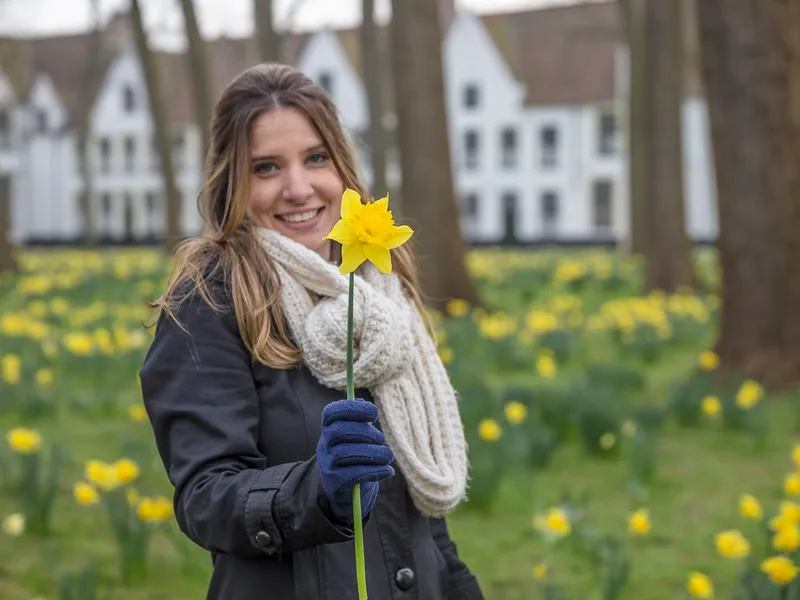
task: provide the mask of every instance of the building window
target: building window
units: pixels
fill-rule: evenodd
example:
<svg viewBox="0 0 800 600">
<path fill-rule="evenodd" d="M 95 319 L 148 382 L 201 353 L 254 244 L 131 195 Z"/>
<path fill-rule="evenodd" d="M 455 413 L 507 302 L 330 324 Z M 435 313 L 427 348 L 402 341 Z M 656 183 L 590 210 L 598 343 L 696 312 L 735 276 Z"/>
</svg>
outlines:
<svg viewBox="0 0 800 600">
<path fill-rule="evenodd" d="M 549 237 L 556 232 L 559 213 L 559 198 L 557 193 L 552 191 L 547 191 L 542 194 L 541 199 L 541 212 L 542 228 L 544 235 Z"/>
<path fill-rule="evenodd" d="M 519 241 L 518 230 L 517 231 L 518 223 L 517 215 L 518 207 L 518 196 L 515 192 L 509 191 L 502 194 L 502 203 L 504 219 L 504 235 L 503 242 L 507 244 L 514 244 Z"/>
<path fill-rule="evenodd" d="M 599 124 L 599 155 L 613 155 L 617 153 L 618 147 L 617 123 L 615 114 L 610 112 L 605 112 L 600 115 Z"/>
<path fill-rule="evenodd" d="M 36 109 L 35 118 L 35 128 L 37 133 L 41 135 L 46 135 L 49 129 L 48 116 L 46 111 L 42 109 Z"/>
<path fill-rule="evenodd" d="M 469 219 L 477 218 L 479 210 L 479 196 L 475 193 L 468 193 L 462 197 L 462 210 L 463 216 Z"/>
<path fill-rule="evenodd" d="M 463 100 L 464 107 L 470 109 L 477 109 L 480 105 L 480 88 L 474 84 L 469 84 L 464 87 Z"/>
<path fill-rule="evenodd" d="M 178 132 L 173 135 L 172 140 L 172 147 L 174 166 L 176 172 L 183 170 L 185 165 L 184 164 L 186 152 L 185 151 L 185 138 L 182 132 Z"/>
<path fill-rule="evenodd" d="M 501 134 L 502 158 L 502 167 L 508 169 L 513 168 L 517 166 L 518 145 L 517 142 L 517 131 L 511 127 L 506 127 Z"/>
<path fill-rule="evenodd" d="M 11 125 L 9 111 L 4 109 L 0 111 L 0 148 L 4 149 L 8 149 L 12 147 L 11 130 Z"/>
<path fill-rule="evenodd" d="M 465 132 L 464 138 L 465 158 L 465 165 L 468 170 L 473 170 L 477 169 L 479 165 L 480 143 L 480 137 L 478 132 L 474 130 L 469 130 Z"/>
<path fill-rule="evenodd" d="M 161 208 L 158 194 L 154 192 L 147 192 L 145 198 L 145 202 L 146 220 L 148 224 L 148 231 L 152 234 L 156 234 L 160 231 L 161 217 Z"/>
<path fill-rule="evenodd" d="M 549 168 L 555 167 L 557 163 L 558 147 L 558 140 L 557 129 L 553 126 L 546 126 L 541 129 L 540 135 L 541 155 L 541 163 L 542 167 Z"/>
<path fill-rule="evenodd" d="M 136 105 L 136 100 L 135 93 L 131 85 L 124 86 L 122 91 L 123 99 L 123 110 L 127 113 L 131 113 L 135 111 Z"/>
<path fill-rule="evenodd" d="M 151 137 L 150 160 L 150 167 L 152 171 L 156 172 L 160 171 L 161 167 L 161 163 L 158 145 L 158 140 L 155 134 Z"/>
<path fill-rule="evenodd" d="M 612 182 L 608 180 L 599 180 L 594 182 L 593 187 L 593 206 L 594 208 L 593 221 L 595 229 L 605 230 L 611 228 L 613 223 L 613 213 L 612 209 L 613 201 L 613 193 Z"/>
<path fill-rule="evenodd" d="M 112 211 L 113 208 L 112 203 L 112 196 L 108 193 L 104 193 L 101 197 L 101 215 L 103 222 L 103 230 L 107 233 L 111 230 Z"/>
<path fill-rule="evenodd" d="M 331 96 L 333 96 L 333 86 L 334 84 L 333 79 L 333 75 L 326 71 L 320 73 L 318 79 L 319 85 Z"/>
<path fill-rule="evenodd" d="M 126 137 L 124 141 L 125 165 L 125 170 L 127 173 L 131 173 L 135 171 L 136 154 L 135 139 L 132 137 Z"/>
<path fill-rule="evenodd" d="M 111 144 L 109 138 L 101 138 L 99 141 L 100 163 L 100 171 L 103 173 L 109 173 L 111 170 Z"/>
</svg>

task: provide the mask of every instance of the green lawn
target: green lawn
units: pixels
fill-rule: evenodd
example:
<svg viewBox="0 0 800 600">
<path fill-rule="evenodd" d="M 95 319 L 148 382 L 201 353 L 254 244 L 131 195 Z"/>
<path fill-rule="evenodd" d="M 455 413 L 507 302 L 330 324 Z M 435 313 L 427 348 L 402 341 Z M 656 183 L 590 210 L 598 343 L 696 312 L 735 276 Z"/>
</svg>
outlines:
<svg viewBox="0 0 800 600">
<path fill-rule="evenodd" d="M 65 278 L 52 289 L 29 280 L 0 280 L 0 360 L 14 352 L 23 358 L 23 382 L 11 385 L 0 378 L 0 433 L 22 425 L 40 430 L 45 448 L 55 441 L 64 445 L 66 466 L 60 477 L 50 533 L 12 538 L 0 533 L 0 598 L 24 600 L 57 598 L 58 575 L 97 561 L 108 597 L 118 600 L 186 600 L 204 597 L 211 567 L 209 557 L 179 536 L 172 520 L 162 525 L 151 541 L 148 577 L 136 585 L 122 585 L 118 576 L 116 546 L 101 505 L 78 506 L 72 496 L 72 485 L 82 478 L 86 460 L 114 461 L 127 455 L 140 465 L 141 475 L 134 485 L 141 495 L 171 494 L 147 424 L 130 420 L 127 408 L 140 402 L 135 376 L 144 348 L 132 346 L 123 352 L 84 357 L 63 351 L 48 356 L 45 342 L 55 336 L 61 349 L 64 333 L 119 328 L 137 329 L 142 314 L 135 311 L 138 297 L 157 288 L 165 266 L 151 255 L 109 254 L 26 261 L 27 274 L 55 281 L 59 273 L 78 273 L 75 282 Z M 545 543 L 532 526 L 534 514 L 563 501 L 565 496 L 586 498 L 585 523 L 623 539 L 633 561 L 630 581 L 620 598 L 640 600 L 685 599 L 688 572 L 699 569 L 713 578 L 718 598 L 730 598 L 737 587 L 738 563 L 721 558 L 715 551 L 714 535 L 724 529 L 740 529 L 757 544 L 756 525 L 738 516 L 738 497 L 745 492 L 759 497 L 769 517 L 783 498 L 783 476 L 792 470 L 791 451 L 799 437 L 796 399 L 769 397 L 757 407 L 767 419 L 768 434 L 759 446 L 750 432 L 724 428 L 722 419 L 704 420 L 700 428 L 680 427 L 670 411 L 655 442 L 656 472 L 646 489 L 629 487 L 627 456 L 589 456 L 575 426 L 566 441 L 557 445 L 547 468 L 534 471 L 510 459 L 491 507 L 464 506 L 448 518 L 452 534 L 464 559 L 476 573 L 489 600 L 537 599 L 532 567 L 545 559 L 550 565 L 549 580 L 565 584 L 567 599 L 601 598 L 593 572 L 579 554 L 571 536 L 555 545 Z M 674 386 L 694 373 L 698 354 L 713 338 L 713 322 L 698 324 L 683 342 L 636 340 L 643 351 L 664 345 L 651 364 L 625 353 L 619 342 L 584 325 L 609 299 L 632 297 L 637 272 L 626 262 L 616 258 L 608 281 L 607 255 L 593 251 L 586 260 L 577 252 L 566 256 L 602 273 L 571 289 L 553 281 L 561 277 L 559 253 L 508 256 L 506 274 L 489 284 L 482 282 L 487 297 L 518 319 L 517 327 L 525 328 L 524 316 L 533 303 L 540 307 L 565 294 L 580 297 L 582 319 L 570 325 L 579 349 L 549 386 L 580 378 L 588 365 L 605 359 L 644 373 L 647 386 L 635 394 L 596 400 L 615 420 L 628 419 L 638 405 L 668 407 Z M 456 321 L 455 329 L 447 329 L 456 357 L 466 356 L 467 369 L 500 390 L 510 384 L 541 385 L 544 379 L 534 374 L 536 351 L 501 339 L 495 343 Z M 12 487 L 17 456 L 0 447 L 0 519 L 21 509 Z M 485 406 L 465 406 L 468 434 L 475 441 L 476 417 L 496 417 L 503 425 L 502 445 L 515 428 L 502 420 L 502 405 L 496 399 Z M 649 509 L 653 527 L 650 535 L 634 539 L 627 534 L 627 517 L 637 508 Z M 36 333 L 12 335 L 14 315 L 47 323 L 53 328 L 45 339 L 30 340 Z M 40 366 L 53 369 L 55 384 L 39 389 L 31 381 Z M 72 316 L 53 313 L 51 299 L 62 296 L 70 303 Z M 510 364 L 505 353 L 522 351 L 522 363 L 512 370 L 496 368 Z M 470 443 L 476 460 L 492 450 L 490 443 Z M 645 331 L 649 308 L 636 318 L 636 332 Z M 471 350 L 481 345 L 487 348 L 481 359 Z M 481 260 L 503 261 L 489 252 Z M 620 434 L 617 444 L 626 449 L 627 440 Z M 529 417 L 539 414 L 534 400 Z M 25 408 L 41 405 L 39 415 Z M 605 284 L 617 276 L 622 284 Z M 105 308 L 90 307 L 98 299 Z M 568 311 L 558 318 L 570 322 Z"/>
</svg>

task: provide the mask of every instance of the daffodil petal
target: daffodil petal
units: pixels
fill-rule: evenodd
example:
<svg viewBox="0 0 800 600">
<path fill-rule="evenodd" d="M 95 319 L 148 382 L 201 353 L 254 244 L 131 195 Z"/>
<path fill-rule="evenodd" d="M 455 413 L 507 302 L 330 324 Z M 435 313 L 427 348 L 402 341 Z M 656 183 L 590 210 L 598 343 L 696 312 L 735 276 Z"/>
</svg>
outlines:
<svg viewBox="0 0 800 600">
<path fill-rule="evenodd" d="M 353 231 L 346 226 L 344 219 L 341 219 L 335 224 L 333 228 L 325 238 L 338 242 L 344 246 L 351 245 L 357 241 L 357 237 Z"/>
<path fill-rule="evenodd" d="M 389 211 L 388 210 L 388 204 L 389 200 L 388 195 L 385 197 L 375 201 L 374 205 L 381 210 Z"/>
<path fill-rule="evenodd" d="M 391 256 L 388 248 L 382 245 L 374 244 L 364 244 L 363 246 L 366 257 L 370 262 L 372 262 L 379 271 L 385 274 L 390 274 L 392 270 Z"/>
<path fill-rule="evenodd" d="M 360 195 L 355 191 L 349 188 L 345 190 L 342 198 L 341 207 L 341 214 L 342 218 L 346 218 L 355 214 L 362 203 Z"/>
<path fill-rule="evenodd" d="M 414 232 L 408 225 L 404 225 L 396 228 L 392 236 L 385 246 L 389 249 L 393 249 L 400 246 L 410 239 Z"/>
<path fill-rule="evenodd" d="M 357 242 L 349 245 L 343 245 L 342 250 L 342 262 L 339 269 L 341 274 L 348 274 L 354 272 L 367 258 L 364 248 L 364 244 Z"/>
</svg>

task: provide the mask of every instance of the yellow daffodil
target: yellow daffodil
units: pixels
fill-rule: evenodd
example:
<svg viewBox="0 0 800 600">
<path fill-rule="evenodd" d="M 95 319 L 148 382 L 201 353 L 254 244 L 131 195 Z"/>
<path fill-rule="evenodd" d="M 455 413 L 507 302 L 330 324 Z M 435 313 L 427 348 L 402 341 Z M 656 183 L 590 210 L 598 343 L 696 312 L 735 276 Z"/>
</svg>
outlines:
<svg viewBox="0 0 800 600">
<path fill-rule="evenodd" d="M 167 498 L 163 497 L 151 498 L 145 497 L 138 502 L 137 513 L 138 518 L 143 521 L 154 522 L 161 522 L 166 520 L 172 516 L 173 512 L 172 502 Z"/>
<path fill-rule="evenodd" d="M 572 530 L 571 524 L 567 513 L 561 508 L 556 507 L 550 509 L 544 513 L 535 517 L 534 522 L 534 527 L 539 530 L 556 537 L 564 537 L 569 535 Z"/>
<path fill-rule="evenodd" d="M 711 351 L 705 351 L 699 356 L 698 360 L 698 364 L 701 370 L 706 371 L 712 371 L 718 367 L 719 361 L 719 357 L 715 352 Z"/>
<path fill-rule="evenodd" d="M 710 417 L 715 417 L 721 412 L 722 408 L 720 400 L 715 396 L 711 395 L 707 395 L 702 399 L 701 403 L 701 407 L 704 414 Z"/>
<path fill-rule="evenodd" d="M 800 528 L 796 525 L 785 527 L 779 529 L 772 539 L 773 548 L 780 552 L 794 552 L 800 545 Z"/>
<path fill-rule="evenodd" d="M 479 436 L 482 440 L 489 442 L 495 442 L 500 439 L 503 431 L 495 419 L 483 419 L 479 424 L 478 430 Z"/>
<path fill-rule="evenodd" d="M 538 374 L 542 377 L 547 378 L 551 378 L 555 376 L 558 370 L 556 362 L 554 358 L 551 354 L 541 353 L 537 360 L 536 369 Z"/>
<path fill-rule="evenodd" d="M 548 565 L 546 562 L 542 562 L 536 565 L 535 565 L 532 572 L 532 576 L 534 580 L 539 581 L 543 580 L 547 577 L 548 571 Z"/>
<path fill-rule="evenodd" d="M 651 529 L 651 523 L 648 510 L 644 509 L 639 509 L 629 516 L 628 527 L 629 533 L 636 535 L 647 535 Z"/>
<path fill-rule="evenodd" d="M 24 515 L 20 513 L 16 513 L 9 515 L 4 519 L 0 525 L 0 529 L 7 535 L 13 537 L 18 537 L 24 532 L 26 523 Z"/>
<path fill-rule="evenodd" d="M 742 410 L 748 410 L 757 404 L 764 397 L 764 390 L 758 382 L 751 380 L 746 380 L 741 386 L 737 392 L 736 397 L 736 403 Z"/>
<path fill-rule="evenodd" d="M 800 524 L 800 504 L 790 501 L 782 501 L 779 507 L 779 513 L 769 521 L 769 528 L 776 531 L 784 528 Z"/>
<path fill-rule="evenodd" d="M 99 494 L 97 488 L 90 484 L 82 481 L 75 484 L 73 490 L 73 495 L 77 503 L 83 506 L 85 506 L 97 503 L 99 499 Z"/>
<path fill-rule="evenodd" d="M 800 473 L 793 472 L 788 474 L 787 474 L 784 480 L 784 490 L 786 495 L 792 496 L 796 496 L 800 495 Z"/>
<path fill-rule="evenodd" d="M 444 365 L 448 365 L 452 363 L 455 357 L 453 349 L 447 346 L 443 346 L 438 349 L 438 353 Z"/>
<path fill-rule="evenodd" d="M 780 586 L 784 586 L 794 580 L 798 573 L 798 568 L 790 558 L 781 555 L 771 557 L 766 559 L 761 562 L 761 570 L 768 575 L 773 584 Z"/>
<path fill-rule="evenodd" d="M 414 234 L 409 226 L 396 226 L 391 211 L 388 207 L 388 196 L 373 202 L 363 203 L 359 194 L 351 189 L 346 189 L 343 195 L 341 205 L 341 217 L 326 238 L 342 244 L 342 262 L 339 269 L 342 274 L 353 273 L 363 262 L 370 260 L 381 273 L 390 274 L 392 270 L 390 250 L 401 246 Z"/>
<path fill-rule="evenodd" d="M 86 464 L 85 471 L 85 476 L 88 481 L 103 491 L 109 491 L 119 487 L 122 483 L 119 478 L 116 469 L 114 465 L 95 460 L 91 460 Z"/>
<path fill-rule="evenodd" d="M 6 436 L 9 446 L 13 451 L 22 454 L 30 454 L 38 452 L 41 446 L 41 436 L 37 431 L 25 428 L 15 428 L 8 432 Z"/>
<path fill-rule="evenodd" d="M 121 459 L 113 465 L 117 479 L 124 484 L 130 483 L 139 477 L 139 468 L 136 463 L 129 459 Z"/>
<path fill-rule="evenodd" d="M 41 387 L 46 387 L 51 385 L 54 379 L 53 373 L 50 369 L 42 368 L 37 371 L 35 375 L 36 383 Z"/>
<path fill-rule="evenodd" d="M 757 498 L 749 494 L 745 494 L 740 497 L 739 506 L 739 513 L 745 518 L 755 520 L 761 520 L 763 517 L 763 510 L 761 505 Z"/>
<path fill-rule="evenodd" d="M 459 299 L 452 299 L 446 303 L 445 309 L 448 315 L 455 318 L 467 316 L 470 311 L 470 306 L 467 301 Z"/>
<path fill-rule="evenodd" d="M 510 424 L 515 425 L 519 424 L 526 421 L 528 409 L 523 403 L 516 401 L 512 401 L 506 404 L 504 411 L 507 420 Z"/>
<path fill-rule="evenodd" d="M 713 598 L 714 592 L 714 587 L 709 577 L 702 573 L 697 572 L 690 573 L 687 585 L 687 590 L 693 598 L 708 599 Z"/>
<path fill-rule="evenodd" d="M 715 537 L 715 542 L 717 550 L 723 558 L 732 559 L 740 559 L 748 556 L 750 552 L 750 543 L 739 531 L 733 530 L 718 533 Z"/>
<path fill-rule="evenodd" d="M 147 420 L 147 415 L 145 407 L 139 404 L 135 404 L 128 407 L 128 414 L 131 420 L 138 422 L 142 422 Z"/>
</svg>

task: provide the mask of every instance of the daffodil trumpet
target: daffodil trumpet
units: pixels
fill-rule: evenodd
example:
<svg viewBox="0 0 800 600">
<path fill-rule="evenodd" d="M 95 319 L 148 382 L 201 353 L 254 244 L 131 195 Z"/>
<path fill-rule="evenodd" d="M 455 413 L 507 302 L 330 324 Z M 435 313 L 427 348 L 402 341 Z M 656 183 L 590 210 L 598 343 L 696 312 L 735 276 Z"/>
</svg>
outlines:
<svg viewBox="0 0 800 600">
<path fill-rule="evenodd" d="M 354 338 L 353 333 L 353 307 L 355 271 L 366 261 L 371 262 L 381 273 L 392 274 L 391 251 L 406 242 L 414 234 L 409 226 L 396 226 L 391 212 L 388 207 L 388 196 L 373 202 L 363 202 L 359 193 L 349 188 L 344 191 L 341 204 L 341 218 L 325 238 L 339 243 L 342 247 L 342 259 L 339 269 L 341 274 L 349 275 L 347 326 L 347 399 L 355 399 L 353 371 Z M 359 600 L 367 600 L 367 596 L 360 486 L 356 484 L 353 490 L 353 515 L 355 539 L 356 567 Z"/>
</svg>

